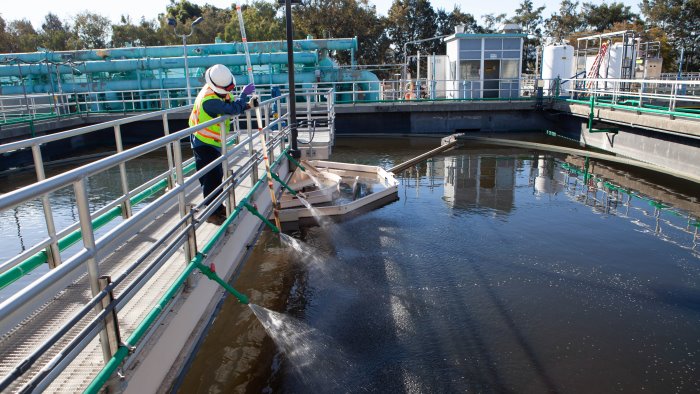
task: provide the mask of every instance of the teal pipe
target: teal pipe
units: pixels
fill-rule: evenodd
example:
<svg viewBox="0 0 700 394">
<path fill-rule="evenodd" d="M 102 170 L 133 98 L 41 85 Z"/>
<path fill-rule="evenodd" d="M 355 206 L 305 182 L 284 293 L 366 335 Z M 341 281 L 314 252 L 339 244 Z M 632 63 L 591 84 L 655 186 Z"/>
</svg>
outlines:
<svg viewBox="0 0 700 394">
<path fill-rule="evenodd" d="M 305 167 L 300 164 L 297 160 L 293 158 L 290 154 L 286 153 L 285 154 L 285 155 L 289 161 L 291 161 L 295 166 L 299 168 L 303 171 L 306 172 L 306 171 Z"/>
<path fill-rule="evenodd" d="M 129 348 L 137 344 L 179 290 L 182 285 L 191 273 L 203 259 L 203 255 L 208 253 L 225 233 L 231 222 L 240 214 L 242 207 L 240 203 L 213 236 L 204 246 L 201 253 L 197 253 L 193 259 L 161 298 L 158 303 L 136 328 L 123 345 L 120 345 L 115 355 L 111 358 L 86 389 L 83 393 L 97 394 L 114 372 L 124 360 L 129 353 Z M 266 179 L 262 178 L 257 182 L 244 198 L 245 201 L 252 196 L 263 183 Z M 287 150 L 285 150 L 284 155 L 280 155 L 272 165 L 273 167 L 279 164 L 280 160 L 286 155 Z"/>
<path fill-rule="evenodd" d="M 281 180 L 278 175 L 273 172 L 269 172 L 271 176 L 294 196 L 298 195 L 297 191 L 293 190 L 289 185 Z"/>
<path fill-rule="evenodd" d="M 140 84 L 135 80 L 118 80 L 87 83 L 62 83 L 63 92 L 80 93 L 136 90 L 140 88 L 148 90 L 169 89 L 186 89 L 186 78 L 169 78 L 164 80 L 156 79 L 142 79 Z M 316 83 L 316 76 L 314 72 L 295 73 L 295 79 L 299 84 L 306 83 Z M 26 86 L 27 93 L 45 93 L 50 92 L 51 86 L 47 84 L 35 84 Z M 23 94 L 22 86 L 1 86 L 0 94 L 9 95 L 19 95 Z M 288 74 L 275 74 L 270 76 L 271 84 L 285 86 L 288 82 Z M 378 78 L 368 70 L 357 74 L 357 78 L 367 78 L 372 81 Z M 248 75 L 235 75 L 236 85 L 244 85 L 248 83 Z M 321 83 L 331 83 L 336 82 L 330 73 L 322 74 Z M 196 78 L 190 77 L 192 87 L 204 85 L 203 77 Z M 374 93 L 365 97 L 367 101 L 378 97 L 378 93 Z M 373 91 L 378 92 L 379 81 L 371 82 L 377 86 Z M 269 78 L 261 78 L 259 73 L 256 77 L 266 80 Z"/>
<path fill-rule="evenodd" d="M 60 62 L 75 62 L 99 60 L 174 57 L 183 56 L 183 47 L 179 45 L 165 46 L 121 48 L 70 51 L 42 52 L 0 54 L 0 62 L 8 62 L 15 61 L 36 63 L 41 61 Z M 304 40 L 294 40 L 293 49 L 302 51 L 325 50 L 350 50 L 358 48 L 357 38 L 349 38 L 318 39 Z M 188 57 L 233 54 L 239 54 L 244 53 L 243 43 L 202 44 L 188 44 L 187 49 Z M 258 42 L 249 42 L 248 46 L 251 53 L 287 52 L 286 41 L 262 41 Z"/>
<path fill-rule="evenodd" d="M 216 274 L 216 272 L 210 267 L 205 265 L 200 262 L 195 262 L 196 267 L 206 276 L 210 279 L 215 281 L 231 294 L 239 300 L 243 304 L 249 304 L 249 300 L 247 296 L 239 292 L 229 284 Z"/>
<path fill-rule="evenodd" d="M 129 72 L 139 70 L 184 69 L 184 57 L 174 57 L 172 58 L 157 58 L 135 59 L 103 61 L 91 61 L 80 64 L 70 65 L 47 65 L 46 63 L 26 65 L 6 65 L 0 66 L 0 76 L 54 75 L 57 67 L 60 74 L 71 74 L 78 72 L 85 74 L 99 72 Z M 246 65 L 245 55 L 234 54 L 230 55 L 196 56 L 188 57 L 188 67 L 193 68 L 201 67 L 206 68 L 218 64 L 224 64 L 228 66 L 241 66 Z M 255 65 L 278 64 L 287 64 L 287 53 L 258 53 L 251 55 L 251 63 Z M 318 54 L 314 52 L 294 52 L 294 62 L 300 64 L 315 65 L 318 61 Z"/>
<path fill-rule="evenodd" d="M 279 234 L 281 232 L 279 228 L 272 223 L 265 217 L 252 205 L 246 200 L 244 200 L 241 204 L 245 207 L 254 215 L 260 219 L 274 232 Z"/>
</svg>

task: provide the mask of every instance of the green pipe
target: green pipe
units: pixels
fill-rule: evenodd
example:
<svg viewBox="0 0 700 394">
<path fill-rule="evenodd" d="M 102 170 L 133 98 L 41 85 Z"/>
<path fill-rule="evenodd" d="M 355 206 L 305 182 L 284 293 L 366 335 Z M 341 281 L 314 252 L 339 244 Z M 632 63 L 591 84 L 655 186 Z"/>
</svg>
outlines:
<svg viewBox="0 0 700 394">
<path fill-rule="evenodd" d="M 218 240 L 226 231 L 226 229 L 230 224 L 240 213 L 242 208 L 240 203 L 214 234 L 214 235 L 204 246 L 201 253 L 197 253 L 193 259 L 161 298 L 158 303 L 137 327 L 125 342 L 97 375 L 83 393 L 97 394 L 103 386 L 129 353 L 128 348 L 139 342 L 142 337 L 175 295 L 180 287 L 195 268 L 197 264 L 201 264 L 204 254 L 208 253 L 214 246 Z M 252 196 L 263 183 L 264 177 L 256 183 L 244 198 L 245 201 Z M 281 159 L 287 155 L 287 150 L 285 149 L 284 154 L 279 156 L 272 166 L 278 165 Z"/>
<path fill-rule="evenodd" d="M 302 171 L 306 172 L 306 170 L 304 166 L 303 166 L 295 159 L 285 151 L 285 155 L 288 159 L 290 161 L 296 166 L 302 170 Z"/>
<path fill-rule="evenodd" d="M 636 111 L 657 114 L 678 116 L 679 117 L 686 117 L 691 118 L 700 119 L 700 114 L 676 111 L 662 110 L 653 109 L 642 107 L 633 107 L 622 105 L 602 103 L 598 103 L 599 108 L 600 107 L 612 108 L 631 111 Z M 588 101 L 573 99 L 564 99 L 564 101 L 573 103 L 582 104 L 589 104 Z"/>
<path fill-rule="evenodd" d="M 279 183 L 290 192 L 293 196 L 297 196 L 297 191 L 293 190 L 290 186 L 281 180 L 278 175 L 273 172 L 271 172 L 270 175 Z"/>
<path fill-rule="evenodd" d="M 0 275 L 0 291 L 4 288 L 38 267 L 47 262 L 48 258 L 46 251 L 42 250 Z M 130 198 L 130 202 L 132 206 L 136 205 L 166 188 L 168 184 L 167 179 L 163 179 L 153 185 Z M 122 215 L 121 206 L 117 206 L 93 220 L 93 228 L 98 229 L 102 227 L 112 220 Z M 62 251 L 70 247 L 82 239 L 82 231 L 78 229 L 62 238 L 58 242 L 59 250 Z M 195 163 L 193 162 L 183 168 L 183 171 L 186 175 L 195 169 Z"/>
<path fill-rule="evenodd" d="M 149 313 L 124 343 L 120 345 L 117 351 L 86 389 L 83 393 L 98 393 L 103 386 L 129 353 L 129 347 L 138 342 L 158 317 L 177 292 L 187 278 L 196 267 L 196 263 L 202 259 L 202 255 L 198 253 L 178 277 L 175 282 L 171 285 L 155 307 Z"/>
<path fill-rule="evenodd" d="M 46 251 L 42 250 L 10 269 L 0 275 L 0 290 L 13 283 L 21 277 L 47 262 L 48 258 Z M 135 205 L 141 202 L 147 198 L 163 190 L 167 187 L 167 179 L 163 179 L 150 187 L 130 198 L 131 206 Z M 95 230 L 99 229 L 117 217 L 122 216 L 122 210 L 121 206 L 116 206 L 93 220 L 92 225 Z M 60 251 L 64 251 L 82 239 L 82 231 L 78 229 L 58 240 L 58 246 Z"/>
<path fill-rule="evenodd" d="M 280 233 L 280 230 L 257 210 L 253 205 L 244 200 L 241 204 L 248 209 L 251 213 L 262 220 L 272 231 L 276 233 Z"/>
<path fill-rule="evenodd" d="M 247 296 L 244 295 L 239 292 L 220 277 L 216 273 L 211 267 L 204 265 L 200 263 L 196 263 L 196 267 L 206 276 L 210 279 L 215 281 L 231 294 L 239 300 L 243 304 L 249 304 L 249 300 Z"/>
</svg>

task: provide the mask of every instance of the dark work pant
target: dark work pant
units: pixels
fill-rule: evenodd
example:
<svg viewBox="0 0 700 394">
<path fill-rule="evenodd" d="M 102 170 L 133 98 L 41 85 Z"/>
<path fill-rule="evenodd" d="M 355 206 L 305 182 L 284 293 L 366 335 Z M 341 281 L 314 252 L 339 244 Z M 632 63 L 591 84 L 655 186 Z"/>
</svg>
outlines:
<svg viewBox="0 0 700 394">
<path fill-rule="evenodd" d="M 222 183 L 223 171 L 222 165 L 220 164 L 198 179 L 203 189 L 203 194 L 207 205 L 220 194 L 220 191 L 214 194 L 214 190 Z M 215 147 L 203 144 L 193 148 L 196 166 L 196 169 L 199 171 L 206 166 L 221 156 L 220 151 Z"/>
</svg>

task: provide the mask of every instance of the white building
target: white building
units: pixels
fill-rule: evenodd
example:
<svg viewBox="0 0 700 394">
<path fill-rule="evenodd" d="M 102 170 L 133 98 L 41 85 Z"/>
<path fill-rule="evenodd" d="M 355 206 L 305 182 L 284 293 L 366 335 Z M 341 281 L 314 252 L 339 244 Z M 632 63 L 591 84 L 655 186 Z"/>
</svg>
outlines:
<svg viewBox="0 0 700 394">
<path fill-rule="evenodd" d="M 519 96 L 522 59 L 523 42 L 526 35 L 518 33 L 484 34 L 476 34 L 457 33 L 445 38 L 448 61 L 446 65 L 447 89 L 447 98 L 460 99 L 509 98 Z"/>
</svg>

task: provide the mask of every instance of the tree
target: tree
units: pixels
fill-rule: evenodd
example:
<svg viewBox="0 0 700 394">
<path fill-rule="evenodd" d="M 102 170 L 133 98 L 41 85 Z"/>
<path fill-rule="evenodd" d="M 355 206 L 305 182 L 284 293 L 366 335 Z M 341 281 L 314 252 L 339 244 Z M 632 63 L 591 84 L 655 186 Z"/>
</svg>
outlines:
<svg viewBox="0 0 700 394">
<path fill-rule="evenodd" d="M 624 23 L 630 23 L 640 18 L 638 14 L 631 12 L 631 6 L 626 6 L 622 3 L 614 2 L 610 4 L 604 3 L 597 5 L 593 3 L 588 3 L 584 2 L 582 6 L 582 14 L 585 25 L 591 30 L 598 32 L 602 32 L 611 29 L 615 23 L 621 22 Z"/>
<path fill-rule="evenodd" d="M 528 70 L 535 73 L 536 54 L 537 48 L 541 45 L 542 37 L 542 33 L 541 26 L 543 22 L 542 13 L 546 6 L 534 8 L 532 0 L 524 0 L 516 10 L 516 15 L 509 20 L 510 23 L 515 23 L 521 26 L 527 37 L 524 41 L 523 52 L 523 60 L 522 65 L 523 71 Z"/>
<path fill-rule="evenodd" d="M 455 34 L 455 26 L 464 25 L 464 33 L 484 33 L 483 28 L 480 27 L 472 14 L 462 12 L 459 6 L 454 6 L 453 10 L 448 14 L 444 9 L 438 9 L 436 19 L 437 23 L 437 35 L 446 35 Z M 441 53 L 445 53 L 443 48 Z"/>
<path fill-rule="evenodd" d="M 260 41 L 281 40 L 285 38 L 285 21 L 279 13 L 280 7 L 274 3 L 260 0 L 254 0 L 250 5 L 242 7 L 242 12 L 246 28 L 246 34 L 251 41 Z M 241 41 L 240 26 L 237 17 L 232 17 L 225 27 L 224 40 L 229 41 Z"/>
<path fill-rule="evenodd" d="M 69 46 L 74 49 L 88 49 L 105 48 L 109 46 L 111 34 L 111 23 L 109 19 L 100 15 L 86 11 L 76 15 L 72 29 L 73 34 Z"/>
<path fill-rule="evenodd" d="M 227 8 L 223 9 L 207 4 L 201 8 L 202 22 L 197 25 L 196 26 L 192 37 L 188 39 L 188 43 L 213 43 L 217 39 L 224 39 L 225 26 L 231 21 L 237 18 L 235 11 Z M 187 26 L 189 27 L 191 21 L 188 21 Z"/>
<path fill-rule="evenodd" d="M 192 21 L 198 17 L 202 16 L 202 9 L 197 5 L 185 0 L 175 1 L 177 0 L 170 0 L 170 4 L 166 6 L 166 13 L 167 17 L 174 18 L 179 24 L 183 24 L 188 21 Z"/>
<path fill-rule="evenodd" d="M 403 57 L 403 53 L 404 45 L 409 42 L 434 37 L 437 35 L 437 15 L 430 4 L 429 0 L 394 0 L 394 1 L 388 12 L 386 32 L 391 42 L 396 55 Z M 439 40 L 433 40 L 422 43 L 414 44 L 409 50 L 419 49 L 427 53 L 437 52 L 442 44 Z"/>
<path fill-rule="evenodd" d="M 700 35 L 700 0 L 642 0 L 640 6 L 642 13 L 646 18 L 647 27 L 661 29 L 667 36 L 668 40 L 674 48 L 673 59 L 664 57 L 664 70 L 673 70 L 672 65 L 679 56 L 681 51 L 684 51 L 684 71 L 700 71 L 700 43 L 698 42 Z M 676 64 L 675 70 L 679 69 Z"/>
<path fill-rule="evenodd" d="M 377 15 L 375 6 L 369 4 L 368 0 L 304 0 L 301 5 L 295 7 L 293 18 L 295 26 L 295 33 L 299 33 L 302 37 L 308 35 L 320 38 L 331 38 L 357 37 L 358 43 L 358 49 L 355 54 L 355 60 L 361 64 L 375 64 L 382 60 L 389 45 L 388 40 L 384 34 L 385 21 Z M 349 52 L 341 52 L 336 54 L 337 59 L 342 63 L 349 64 L 351 60 Z"/>
<path fill-rule="evenodd" d="M 57 15 L 49 12 L 45 17 L 41 27 L 41 31 L 39 35 L 39 40 L 42 46 L 49 50 L 58 51 L 68 49 L 68 44 L 70 37 L 70 33 L 69 29 Z"/>
<path fill-rule="evenodd" d="M 7 25 L 4 19 L 0 15 L 0 53 L 7 53 L 11 52 L 11 45 L 12 39 L 7 29 Z"/>
<path fill-rule="evenodd" d="M 573 33 L 578 31 L 583 27 L 584 23 L 583 19 L 577 10 L 578 10 L 579 5 L 578 1 L 562 0 L 559 10 L 559 14 L 555 13 L 544 22 L 546 35 L 552 38 L 555 43 L 560 43 L 562 42 Z"/>
<path fill-rule="evenodd" d="M 8 27 L 8 32 L 11 38 L 10 47 L 12 52 L 32 52 L 37 51 L 37 47 L 39 46 L 39 36 L 28 19 L 24 19 L 20 20 L 11 21 Z"/>
<path fill-rule="evenodd" d="M 481 16 L 482 20 L 484 21 L 484 25 L 483 29 L 485 33 L 495 33 L 498 29 L 499 25 L 501 25 L 506 19 L 507 13 L 502 13 L 497 15 L 495 14 L 486 14 Z"/>
<path fill-rule="evenodd" d="M 158 33 L 159 26 L 155 20 L 147 20 L 143 16 L 138 25 L 133 24 L 129 16 L 122 16 L 119 25 L 112 25 L 112 45 L 115 47 L 123 47 L 128 43 L 139 46 L 154 46 L 163 44 L 162 38 Z"/>
</svg>

